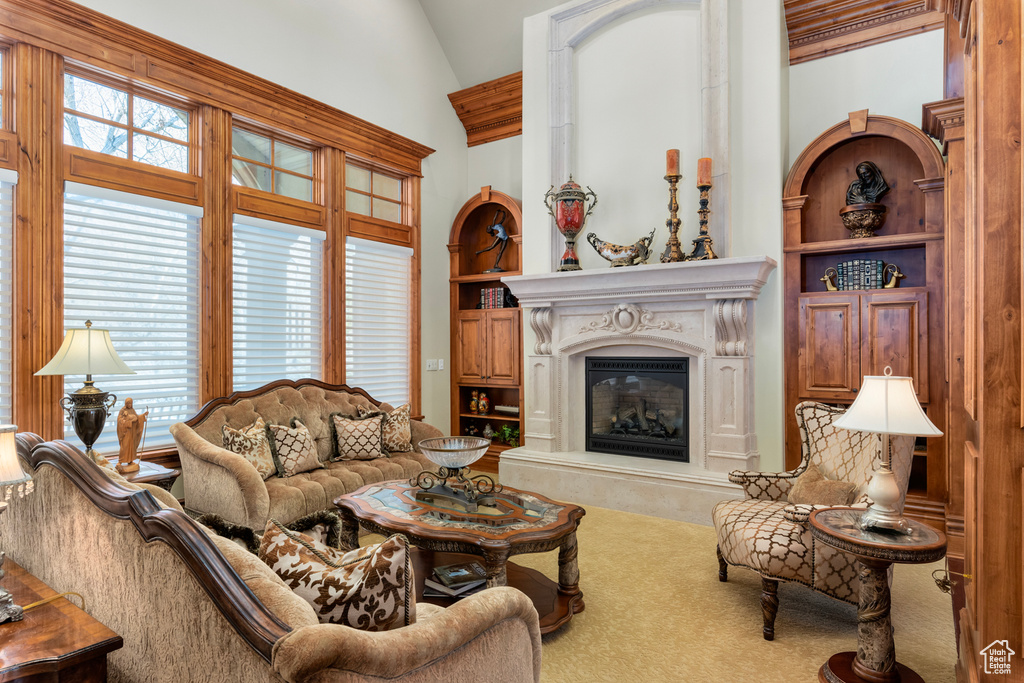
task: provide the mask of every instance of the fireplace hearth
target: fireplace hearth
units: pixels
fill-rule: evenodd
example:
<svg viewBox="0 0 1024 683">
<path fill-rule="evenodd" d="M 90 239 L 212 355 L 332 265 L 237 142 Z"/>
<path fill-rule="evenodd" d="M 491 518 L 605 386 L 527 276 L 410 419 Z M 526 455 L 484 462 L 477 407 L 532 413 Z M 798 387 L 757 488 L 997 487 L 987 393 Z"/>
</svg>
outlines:
<svg viewBox="0 0 1024 683">
<path fill-rule="evenodd" d="M 631 357 L 586 357 L 586 450 L 596 452 L 689 462 L 689 405 L 688 358 Z"/>
</svg>

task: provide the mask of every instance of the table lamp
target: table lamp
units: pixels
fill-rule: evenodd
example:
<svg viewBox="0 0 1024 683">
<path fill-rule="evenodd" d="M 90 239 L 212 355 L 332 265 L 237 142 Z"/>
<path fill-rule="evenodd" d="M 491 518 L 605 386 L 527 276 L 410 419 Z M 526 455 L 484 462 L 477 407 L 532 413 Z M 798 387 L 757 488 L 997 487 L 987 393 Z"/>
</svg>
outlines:
<svg viewBox="0 0 1024 683">
<path fill-rule="evenodd" d="M 17 450 L 14 436 L 18 428 L 13 425 L 0 425 L 0 515 L 7 508 L 7 501 L 14 492 L 21 497 L 31 492 L 31 477 L 22 470 L 17 454 Z M 9 621 L 19 621 L 22 617 L 22 608 L 14 604 L 13 599 L 9 592 L 0 587 L 0 624 Z M 0 551 L 0 579 L 4 574 L 2 568 L 4 554 Z"/>
<path fill-rule="evenodd" d="M 836 428 L 882 434 L 883 464 L 874 474 L 865 492 L 873 501 L 861 518 L 860 525 L 863 530 L 873 528 L 892 530 L 907 534 L 913 533 L 897 508 L 901 493 L 892 469 L 891 435 L 938 436 L 943 435 L 929 419 L 918 402 L 911 377 L 892 376 L 892 367 L 886 367 L 883 376 L 865 376 L 857 397 L 847 411 L 832 423 Z"/>
<path fill-rule="evenodd" d="M 86 375 L 84 386 L 62 398 L 61 405 L 67 414 L 77 435 L 82 441 L 89 456 L 94 457 L 93 445 L 101 434 L 107 417 L 116 400 L 116 396 L 102 391 L 94 386 L 92 374 L 136 374 L 119 357 L 112 345 L 108 330 L 92 328 L 92 321 L 86 321 L 84 328 L 68 329 L 60 348 L 50 361 L 34 375 Z"/>
</svg>

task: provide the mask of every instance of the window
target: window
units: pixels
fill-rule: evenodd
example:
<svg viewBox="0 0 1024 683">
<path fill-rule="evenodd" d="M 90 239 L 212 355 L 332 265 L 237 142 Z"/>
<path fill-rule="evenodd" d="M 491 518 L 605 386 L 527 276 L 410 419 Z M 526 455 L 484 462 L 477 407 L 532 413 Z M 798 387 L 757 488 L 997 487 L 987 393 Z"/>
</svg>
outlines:
<svg viewBox="0 0 1024 683">
<path fill-rule="evenodd" d="M 346 164 L 346 211 L 399 223 L 403 221 L 402 200 L 402 180 L 382 173 L 351 164 Z"/>
<path fill-rule="evenodd" d="M 70 74 L 65 74 L 64 87 L 64 143 L 73 146 L 182 172 L 189 172 L 189 112 Z"/>
<path fill-rule="evenodd" d="M 121 359 L 138 374 L 95 377 L 98 388 L 116 394 L 118 401 L 95 448 L 100 452 L 117 452 L 116 415 L 125 398 L 132 397 L 137 412 L 150 411 L 142 447 L 147 448 L 173 443 L 168 427 L 193 415 L 199 409 L 198 290 L 199 208 L 70 182 L 66 184 L 64 219 L 64 327 L 81 327 L 88 318 L 96 327 L 109 329 L 112 342 Z M 80 388 L 84 377 L 65 377 L 66 392 Z M 65 437 L 74 440 L 73 429 L 66 423 Z"/>
<path fill-rule="evenodd" d="M 0 168 L 0 424 L 8 424 L 13 420 L 12 401 L 13 390 L 12 383 L 13 313 L 13 225 L 14 221 L 13 206 L 13 192 L 17 179 L 16 172 Z"/>
<path fill-rule="evenodd" d="M 235 127 L 232 132 L 232 180 L 236 184 L 306 201 L 313 201 L 313 152 L 270 137 Z"/>
<path fill-rule="evenodd" d="M 234 391 L 254 388 L 280 378 L 298 379 L 306 377 L 321 378 L 322 352 L 322 274 L 324 233 L 240 215 L 235 215 L 233 227 L 233 372 Z"/>
<path fill-rule="evenodd" d="M 412 249 L 351 237 L 346 238 L 346 341 L 345 360 L 347 385 L 364 389 L 375 399 L 398 406 L 411 400 L 410 362 L 411 321 L 410 317 Z"/>
</svg>

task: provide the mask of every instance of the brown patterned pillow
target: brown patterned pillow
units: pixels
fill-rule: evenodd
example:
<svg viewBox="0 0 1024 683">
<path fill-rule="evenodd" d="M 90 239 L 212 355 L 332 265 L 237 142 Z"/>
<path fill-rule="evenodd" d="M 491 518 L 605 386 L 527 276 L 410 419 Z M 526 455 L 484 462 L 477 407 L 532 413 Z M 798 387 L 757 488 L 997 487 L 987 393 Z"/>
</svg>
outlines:
<svg viewBox="0 0 1024 683">
<path fill-rule="evenodd" d="M 268 436 L 279 475 L 285 477 L 323 467 L 319 460 L 315 442 L 309 431 L 297 418 L 292 418 L 291 426 L 279 425 L 267 425 Z"/>
<path fill-rule="evenodd" d="M 338 414 L 332 414 L 331 419 L 335 434 L 335 442 L 338 454 L 336 460 L 365 460 L 379 458 L 386 455 L 383 449 L 382 436 L 382 424 L 384 417 L 381 413 L 362 419 L 350 419 Z"/>
<path fill-rule="evenodd" d="M 269 520 L 260 547 L 259 556 L 296 594 L 309 602 L 321 623 L 337 623 L 367 631 L 383 631 L 415 623 L 415 582 L 408 541 L 404 535 L 394 535 L 377 545 L 365 546 L 341 555 L 340 550 L 327 553 L 302 534 L 288 530 L 274 520 Z"/>
<path fill-rule="evenodd" d="M 810 463 L 805 471 L 797 477 L 788 494 L 789 503 L 816 505 L 846 505 L 850 503 L 858 488 L 856 484 L 840 481 L 827 479 L 814 463 Z"/>
<path fill-rule="evenodd" d="M 395 409 L 390 414 L 384 414 L 384 420 L 382 430 L 382 440 L 383 448 L 387 454 L 412 451 L 410 418 L 411 414 L 411 405 L 407 403 Z M 358 410 L 361 417 L 366 417 L 380 413 L 374 409 L 360 406 Z"/>
<path fill-rule="evenodd" d="M 277 474 L 277 469 L 266 430 L 266 425 L 261 417 L 257 417 L 256 421 L 249 425 L 237 430 L 226 425 L 222 426 L 222 443 L 224 448 L 234 453 L 241 455 L 252 464 L 264 480 Z"/>
</svg>

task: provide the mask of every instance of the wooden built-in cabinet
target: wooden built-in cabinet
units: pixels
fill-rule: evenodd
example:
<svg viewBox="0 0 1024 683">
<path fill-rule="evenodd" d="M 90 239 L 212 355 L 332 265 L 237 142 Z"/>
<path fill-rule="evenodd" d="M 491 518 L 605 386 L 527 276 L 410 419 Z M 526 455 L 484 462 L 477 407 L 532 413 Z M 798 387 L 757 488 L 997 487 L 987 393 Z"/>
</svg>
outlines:
<svg viewBox="0 0 1024 683">
<path fill-rule="evenodd" d="M 903 121 L 861 111 L 823 133 L 804 150 L 791 170 L 784 189 L 784 229 L 786 468 L 797 466 L 801 456 L 801 442 L 793 410 L 800 401 L 811 400 L 847 406 L 854 401 L 865 375 L 881 375 L 888 365 L 895 375 L 912 377 L 917 395 L 930 419 L 945 433 L 947 392 L 945 361 L 944 258 L 944 162 L 934 143 L 918 128 Z M 907 515 L 944 530 L 947 474 L 945 437 L 917 440 L 906 509 Z M 856 166 L 870 160 L 880 168 L 891 190 L 879 201 L 887 207 L 886 221 L 873 237 L 851 238 L 840 217 L 850 183 L 856 179 Z M 904 276 L 894 288 L 830 291 L 822 280 L 827 268 L 855 259 L 877 260 L 896 265 Z"/>
<path fill-rule="evenodd" d="M 466 435 L 472 428 L 482 433 L 488 423 L 496 432 L 505 424 L 519 431 L 521 443 L 523 430 L 522 335 L 522 311 L 519 307 L 481 308 L 481 292 L 488 289 L 507 290 L 500 277 L 521 274 L 521 208 L 516 200 L 487 186 L 465 203 L 453 223 L 448 249 L 450 253 L 451 333 L 451 422 L 453 434 Z M 486 231 L 499 217 L 509 237 L 499 265 L 504 270 L 494 273 L 484 272 L 494 268 L 498 249 L 476 254 L 493 243 L 495 237 Z M 500 453 L 510 447 L 495 438 L 487 453 L 473 467 L 484 471 L 497 472 Z M 486 393 L 491 405 L 488 415 L 470 412 L 473 391 Z M 498 412 L 495 406 L 509 406 L 519 409 L 518 413 Z"/>
</svg>

